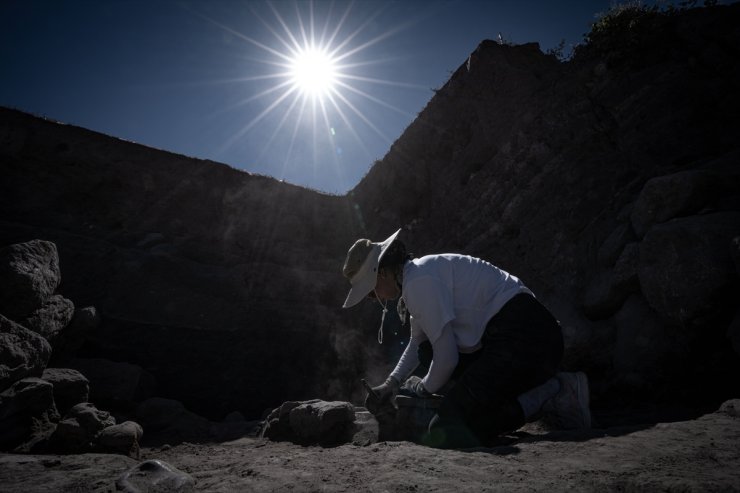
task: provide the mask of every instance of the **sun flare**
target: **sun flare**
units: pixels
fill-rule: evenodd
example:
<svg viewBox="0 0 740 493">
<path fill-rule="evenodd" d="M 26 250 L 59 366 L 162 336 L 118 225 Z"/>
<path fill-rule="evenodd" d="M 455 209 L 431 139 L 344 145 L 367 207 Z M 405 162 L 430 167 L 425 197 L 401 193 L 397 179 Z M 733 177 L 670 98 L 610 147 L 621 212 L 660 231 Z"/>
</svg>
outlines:
<svg viewBox="0 0 740 493">
<path fill-rule="evenodd" d="M 296 88 L 300 90 L 303 94 L 315 97 L 320 97 L 329 94 L 334 88 L 338 75 L 338 70 L 335 62 L 327 52 L 312 47 L 308 47 L 298 52 L 291 60 L 289 73 L 292 82 Z"/>
<path fill-rule="evenodd" d="M 306 173 L 300 166 L 311 164 L 314 178 L 317 182 L 332 175 L 345 184 L 345 166 L 352 160 L 365 159 L 369 162 L 375 156 L 365 143 L 379 140 L 389 145 L 394 141 L 377 122 L 379 111 L 391 111 L 412 119 L 414 115 L 379 96 L 373 86 L 392 86 L 420 91 L 429 89 L 425 86 L 398 82 L 375 76 L 372 72 L 374 67 L 382 68 L 387 59 L 386 55 L 376 56 L 371 49 L 403 29 L 407 23 L 376 32 L 374 28 L 384 10 L 361 2 L 345 2 L 343 8 L 336 9 L 335 2 L 286 0 L 279 2 L 256 3 L 249 7 L 249 13 L 260 21 L 261 37 L 253 37 L 212 17 L 193 11 L 197 15 L 222 30 L 225 36 L 243 41 L 251 46 L 241 56 L 249 67 L 262 63 L 265 68 L 232 80 L 251 84 L 247 96 L 223 109 L 227 112 L 249 106 L 252 116 L 224 140 L 221 151 L 238 146 L 245 149 L 261 148 L 261 153 L 252 159 L 257 162 L 268 161 L 268 152 L 274 160 L 283 160 L 281 171 L 271 173 L 282 179 L 287 176 Z M 300 163 L 288 170 L 288 162 Z M 354 147 L 352 156 L 345 150 Z M 251 135 L 259 135 L 259 142 Z"/>
</svg>

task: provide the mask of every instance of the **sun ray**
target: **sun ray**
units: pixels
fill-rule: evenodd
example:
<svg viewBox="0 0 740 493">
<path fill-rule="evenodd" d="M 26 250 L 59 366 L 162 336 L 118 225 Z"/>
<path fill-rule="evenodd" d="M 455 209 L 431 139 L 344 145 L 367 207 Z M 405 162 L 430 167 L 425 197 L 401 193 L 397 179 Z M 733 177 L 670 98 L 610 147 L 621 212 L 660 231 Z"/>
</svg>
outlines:
<svg viewBox="0 0 740 493">
<path fill-rule="evenodd" d="M 241 129 L 233 136 L 227 140 L 224 147 L 226 148 L 230 147 L 240 138 L 244 135 L 268 114 L 291 94 L 297 90 L 293 87 L 289 87 L 279 98 L 274 101 L 254 118 L 247 125 Z"/>
<path fill-rule="evenodd" d="M 341 73 L 341 75 L 337 78 L 344 79 L 355 80 L 360 81 L 383 85 L 388 85 L 396 87 L 403 88 L 427 90 L 428 88 L 425 86 L 417 84 L 406 83 L 395 81 L 389 81 L 391 80 L 373 78 L 362 76 L 358 76 L 345 73 Z"/>
<path fill-rule="evenodd" d="M 287 42 L 283 40 L 281 36 L 270 25 L 260 18 L 263 23 L 274 36 L 279 39 L 292 55 L 293 57 L 300 48 L 301 44 L 296 38 L 280 14 L 275 8 L 272 3 L 268 3 L 274 15 L 292 43 L 292 46 Z"/>
<path fill-rule="evenodd" d="M 289 82 L 285 81 L 276 86 L 273 86 L 249 97 L 231 104 L 227 107 L 216 110 L 210 113 L 207 117 L 213 117 L 234 110 L 251 102 L 264 97 L 286 87 L 291 86 Z"/>
<path fill-rule="evenodd" d="M 300 14 L 300 10 L 297 1 L 295 5 L 297 20 L 303 42 L 302 46 L 306 47 L 307 46 L 311 46 L 311 40 L 307 36 L 306 30 L 304 25 L 303 18 Z"/>
<path fill-rule="evenodd" d="M 371 154 L 364 141 L 359 134 L 341 108 L 334 99 L 333 95 L 331 93 L 328 98 L 344 123 L 349 130 L 362 148 L 366 155 L 370 156 Z"/>
<path fill-rule="evenodd" d="M 336 37 L 343 26 L 353 6 L 353 2 L 349 2 L 340 20 L 336 24 L 334 31 L 329 39 L 326 41 L 325 46 L 332 46 Z M 329 18 L 327 15 L 327 26 L 328 24 Z"/>
<path fill-rule="evenodd" d="M 301 98 L 301 106 L 300 111 L 298 117 L 295 121 L 293 132 L 291 136 L 290 143 L 287 151 L 286 156 L 280 176 L 284 178 L 287 165 L 289 159 L 293 149 L 298 130 L 304 114 L 306 104 L 308 100 L 305 98 Z"/>
<path fill-rule="evenodd" d="M 382 138 L 387 142 L 391 142 L 391 139 L 385 134 L 374 124 L 360 111 L 340 92 L 335 90 L 334 93 L 347 106 L 364 122 L 372 129 Z"/>
<path fill-rule="evenodd" d="M 274 49 L 227 26 L 207 16 L 191 10 L 186 7 L 182 7 L 189 10 L 194 14 L 211 23 L 223 30 L 266 51 L 280 58 L 289 60 L 289 56 L 284 54 L 279 51 Z"/>
<path fill-rule="evenodd" d="M 334 48 L 330 55 L 337 58 L 336 54 L 343 50 L 345 46 L 349 45 L 353 39 L 363 32 L 380 14 L 383 10 L 379 10 L 365 20 L 365 22 L 346 37 Z"/>
<path fill-rule="evenodd" d="M 365 92 L 355 88 L 350 85 L 345 84 L 341 82 L 338 82 L 338 86 L 339 85 L 352 92 L 361 96 L 395 112 L 401 115 L 405 116 L 409 116 L 413 117 L 414 115 L 408 112 L 399 109 L 395 106 L 371 95 Z"/>
<path fill-rule="evenodd" d="M 270 137 L 263 147 L 262 152 L 257 156 L 256 161 L 260 162 L 267 151 L 277 136 L 287 120 L 289 116 L 291 116 L 293 109 L 296 105 L 302 98 L 294 97 L 288 108 L 284 113 L 278 124 L 273 131 Z"/>
</svg>

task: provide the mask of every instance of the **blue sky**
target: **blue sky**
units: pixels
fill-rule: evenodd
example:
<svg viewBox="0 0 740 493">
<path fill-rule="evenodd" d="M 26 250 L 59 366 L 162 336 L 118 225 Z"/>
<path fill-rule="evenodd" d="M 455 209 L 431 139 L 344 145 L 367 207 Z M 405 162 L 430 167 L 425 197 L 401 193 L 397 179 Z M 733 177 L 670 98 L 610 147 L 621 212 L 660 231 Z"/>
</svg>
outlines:
<svg viewBox="0 0 740 493">
<path fill-rule="evenodd" d="M 564 39 L 567 46 L 580 42 L 598 13 L 608 10 L 611 0 L 567 1 L 371 1 L 242 1 L 4 0 L 0 4 L 0 105 L 9 106 L 164 150 L 225 163 L 237 168 L 331 193 L 343 193 L 355 186 L 376 159 L 380 159 L 447 79 L 484 38 L 494 39 L 500 34 L 513 43 L 539 42 L 544 52 Z M 288 57 L 313 39 L 315 45 L 331 43 L 337 58 L 334 91 L 315 98 L 292 85 Z"/>
</svg>

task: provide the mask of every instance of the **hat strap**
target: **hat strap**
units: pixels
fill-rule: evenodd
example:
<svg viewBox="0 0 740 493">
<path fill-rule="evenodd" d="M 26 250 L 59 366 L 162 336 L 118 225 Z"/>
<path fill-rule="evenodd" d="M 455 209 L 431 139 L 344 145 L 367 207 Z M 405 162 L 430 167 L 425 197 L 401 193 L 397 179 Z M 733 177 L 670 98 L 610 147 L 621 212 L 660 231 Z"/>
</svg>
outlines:
<svg viewBox="0 0 740 493">
<path fill-rule="evenodd" d="M 385 303 L 381 302 L 379 297 L 375 292 L 376 298 L 383 309 L 382 312 L 381 321 L 380 326 L 378 332 L 378 343 L 382 345 L 383 339 L 383 329 L 385 317 L 388 311 L 387 306 L 387 300 Z"/>
</svg>

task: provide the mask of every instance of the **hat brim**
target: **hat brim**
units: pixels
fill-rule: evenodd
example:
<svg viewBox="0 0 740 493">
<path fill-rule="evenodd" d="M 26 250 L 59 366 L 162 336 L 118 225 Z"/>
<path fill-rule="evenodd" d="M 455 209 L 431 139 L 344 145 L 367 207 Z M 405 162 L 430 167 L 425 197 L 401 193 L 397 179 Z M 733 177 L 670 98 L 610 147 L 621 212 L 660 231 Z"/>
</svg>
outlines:
<svg viewBox="0 0 740 493">
<path fill-rule="evenodd" d="M 402 229 L 399 229 L 385 240 L 379 243 L 372 243 L 373 247 L 360 269 L 350 281 L 351 288 L 342 308 L 349 308 L 356 305 L 365 298 L 368 294 L 374 290 L 377 282 L 377 276 L 379 263 L 389 246 L 396 238 Z"/>
</svg>

